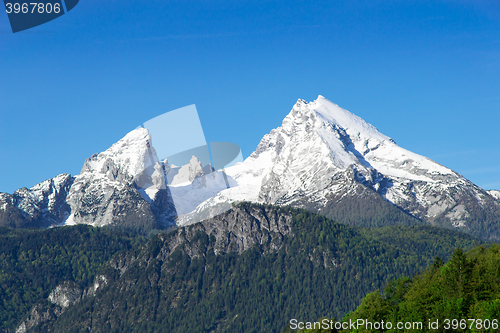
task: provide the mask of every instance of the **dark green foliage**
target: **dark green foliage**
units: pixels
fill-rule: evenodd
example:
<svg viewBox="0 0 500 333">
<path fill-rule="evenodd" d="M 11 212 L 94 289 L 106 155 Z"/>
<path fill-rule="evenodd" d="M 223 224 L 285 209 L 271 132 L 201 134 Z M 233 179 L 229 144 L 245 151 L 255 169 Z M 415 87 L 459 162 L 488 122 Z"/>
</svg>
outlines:
<svg viewBox="0 0 500 333">
<path fill-rule="evenodd" d="M 19 324 L 22 316 L 28 312 L 34 304 L 43 299 L 62 281 L 69 280 L 76 282 L 84 287 L 92 282 L 96 273 L 107 259 L 120 250 L 131 250 L 140 244 L 141 240 L 125 233 L 101 228 L 95 228 L 84 225 L 41 230 L 12 229 L 0 226 L 0 329 L 12 329 Z"/>
<path fill-rule="evenodd" d="M 404 322 L 424 322 L 422 332 L 497 332 L 499 328 L 493 328 L 491 324 L 493 320 L 500 320 L 500 245 L 493 245 L 489 247 L 479 246 L 466 254 L 459 248 L 455 249 L 448 263 L 444 266 L 442 260 L 438 258 L 425 272 L 415 275 L 412 279 L 404 278 L 392 282 L 386 287 L 384 295 L 377 291 L 367 295 L 362 301 L 356 311 L 348 315 L 344 320 L 355 320 L 359 318 L 375 321 Z M 446 329 L 446 320 L 465 320 L 466 326 Z M 490 329 L 481 328 L 481 324 L 467 320 L 472 319 L 484 321 L 489 319 Z M 439 321 L 439 329 L 429 329 L 428 325 L 429 319 L 432 322 Z M 352 332 L 380 332 L 380 330 L 359 329 Z M 397 332 L 397 330 L 384 330 L 388 332 Z"/>
<path fill-rule="evenodd" d="M 405 248 L 405 252 L 412 253 L 417 257 L 420 252 L 430 251 L 433 259 L 437 256 L 444 258 L 449 258 L 452 247 L 449 246 L 456 243 L 456 247 L 471 249 L 478 242 L 476 238 L 460 231 L 456 231 L 450 232 L 450 230 L 428 225 L 402 226 L 396 226 L 377 228 L 361 228 L 357 230 L 367 237 L 372 237 L 382 242 L 386 242 L 400 248 Z M 433 261 L 430 259 L 429 264 Z"/>
<path fill-rule="evenodd" d="M 184 242 L 170 254 L 171 244 L 196 226 L 181 228 L 167 235 L 160 234 L 153 237 L 123 275 L 108 267 L 109 284 L 98 292 L 95 297 L 89 297 L 69 308 L 55 322 L 43 324 L 37 331 L 74 332 L 86 332 L 91 325 L 94 332 L 278 332 L 293 318 L 300 320 L 313 320 L 324 316 L 341 318 L 347 312 L 354 309 L 364 295 L 382 287 L 386 282 L 403 275 L 412 275 L 428 266 L 436 256 L 447 258 L 452 249 L 458 246 L 469 249 L 482 243 L 466 234 L 425 226 L 401 226 L 378 229 L 354 229 L 306 211 L 284 207 L 275 209 L 278 214 L 293 214 L 292 234 L 285 235 L 280 249 L 274 251 L 268 241 L 241 253 L 231 252 L 217 255 L 214 250 L 215 237 L 199 231 L 189 242 Z M 401 298 L 409 282 L 401 281 L 394 284 L 389 293 L 395 302 Z M 130 254 L 123 254 L 124 258 L 136 258 Z M 244 203 L 237 206 L 244 208 L 251 204 Z"/>
<path fill-rule="evenodd" d="M 411 225 L 423 224 L 423 222 L 411 216 L 384 199 L 383 197 L 368 189 L 364 189 L 362 194 L 361 192 L 358 197 L 346 197 L 339 200 L 330 200 L 318 213 L 334 220 L 350 225 L 362 227 L 380 227 L 394 225 Z M 308 207 L 309 210 L 314 211 L 313 207 Z"/>
</svg>

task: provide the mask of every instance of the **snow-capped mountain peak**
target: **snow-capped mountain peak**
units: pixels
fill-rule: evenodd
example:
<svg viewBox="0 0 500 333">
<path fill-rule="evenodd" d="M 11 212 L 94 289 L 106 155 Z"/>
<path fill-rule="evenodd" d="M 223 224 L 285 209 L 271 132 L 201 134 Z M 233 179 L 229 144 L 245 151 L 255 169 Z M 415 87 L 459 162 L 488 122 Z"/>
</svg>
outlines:
<svg viewBox="0 0 500 333">
<path fill-rule="evenodd" d="M 319 95 L 317 99 L 309 105 L 309 107 L 331 124 L 334 124 L 345 130 L 348 135 L 356 137 L 357 136 L 361 136 L 367 139 L 377 140 L 381 142 L 385 141 L 389 141 L 393 142 L 393 140 L 379 132 L 378 129 L 373 126 L 361 118 L 346 110 L 340 107 L 336 104 Z"/>
<path fill-rule="evenodd" d="M 147 169 L 159 162 L 156 152 L 153 147 L 151 137 L 148 130 L 144 128 L 138 128 L 128 133 L 128 134 L 105 151 L 99 154 L 94 154 L 91 158 L 87 159 L 81 171 L 80 175 L 87 173 L 101 174 L 113 180 L 126 181 L 132 181 L 137 178 Z"/>
<path fill-rule="evenodd" d="M 348 198 L 355 198 L 366 189 L 416 218 L 433 223 L 437 219 L 445 219 L 451 226 L 465 227 L 470 214 L 465 202 L 475 202 L 481 205 L 499 205 L 495 198 L 453 171 L 425 157 L 409 151 L 399 146 L 389 137 L 381 133 L 373 126 L 361 118 L 331 102 L 321 95 L 311 103 L 299 99 L 285 118 L 281 127 L 274 129 L 262 139 L 254 153 L 242 163 L 226 169 L 227 174 L 238 184 L 221 192 L 201 205 L 197 209 L 205 209 L 221 203 L 242 200 L 275 204 L 314 207 L 317 211 Z"/>
<path fill-rule="evenodd" d="M 155 202 L 160 201 L 166 208 L 169 204 L 167 196 L 163 165 L 159 161 L 148 130 L 144 128 L 137 128 L 129 133 L 124 137 L 105 151 L 94 155 L 85 161 L 80 174 L 76 177 L 68 196 L 67 201 L 71 207 L 71 214 L 66 221 L 66 224 L 86 223 L 99 226 L 116 223 L 121 220 L 128 220 L 133 216 L 141 215 L 133 218 L 149 223 L 154 219 L 152 209 L 156 207 Z M 124 207 L 135 203 L 136 207 L 133 211 Z M 160 200 L 160 196 L 167 198 Z"/>
<path fill-rule="evenodd" d="M 361 118 L 331 102 L 320 95 L 316 101 L 303 105 L 324 121 L 321 127 L 317 128 L 318 133 L 324 141 L 329 143 L 333 151 L 337 154 L 332 144 L 332 132 L 337 132 L 341 136 L 346 150 L 354 154 L 360 164 L 371 169 L 375 169 L 387 176 L 411 179 L 411 180 L 434 181 L 433 175 L 448 175 L 454 172 L 425 157 L 411 152 L 398 146 L 391 138 L 381 133 L 373 126 Z"/>
<path fill-rule="evenodd" d="M 181 167 L 178 172 L 173 178 L 172 182 L 168 185 L 175 185 L 185 183 L 190 183 L 196 178 L 204 175 L 204 171 L 200 161 L 197 157 L 193 155 L 189 163 Z"/>
</svg>

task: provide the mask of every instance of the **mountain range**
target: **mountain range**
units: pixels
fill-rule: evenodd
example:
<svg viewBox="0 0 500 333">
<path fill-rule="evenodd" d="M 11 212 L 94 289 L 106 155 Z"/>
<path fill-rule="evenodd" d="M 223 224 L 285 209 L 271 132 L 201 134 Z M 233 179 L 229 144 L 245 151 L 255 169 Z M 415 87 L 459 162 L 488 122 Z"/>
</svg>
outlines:
<svg viewBox="0 0 500 333">
<path fill-rule="evenodd" d="M 202 165 L 195 155 L 186 166 L 169 165 L 168 160 L 158 160 L 150 133 L 144 128 L 136 128 L 108 149 L 86 160 L 79 175 L 62 174 L 31 187 L 19 189 L 12 194 L 0 193 L 0 225 L 16 227 L 43 227 L 78 224 L 89 224 L 95 226 L 113 225 L 141 231 L 184 226 L 215 216 L 229 209 L 232 203 L 243 201 L 303 208 L 351 225 L 364 226 L 379 226 L 393 224 L 430 224 L 463 231 L 484 239 L 496 241 L 500 240 L 500 192 L 484 190 L 454 171 L 427 158 L 404 149 L 361 118 L 331 102 L 321 95 L 313 102 L 298 100 L 280 126 L 264 136 L 256 149 L 245 161 L 221 170 L 214 170 L 211 165 Z"/>
</svg>

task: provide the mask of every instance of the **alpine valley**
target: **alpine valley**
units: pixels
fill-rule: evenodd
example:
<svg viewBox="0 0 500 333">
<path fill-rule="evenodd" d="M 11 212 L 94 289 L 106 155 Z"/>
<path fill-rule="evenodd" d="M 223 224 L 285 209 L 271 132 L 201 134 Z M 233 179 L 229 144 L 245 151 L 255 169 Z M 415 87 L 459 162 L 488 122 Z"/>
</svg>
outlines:
<svg viewBox="0 0 500 333">
<path fill-rule="evenodd" d="M 406 150 L 359 117 L 320 96 L 314 102 L 298 100 L 281 125 L 263 137 L 255 151 L 243 162 L 218 170 L 193 155 L 187 164 L 178 166 L 157 156 L 154 139 L 145 127 L 133 130 L 107 150 L 92 156 L 85 161 L 79 175 L 62 174 L 31 187 L 19 189 L 12 194 L 0 193 L 0 332 L 282 332 L 293 317 L 299 321 L 312 321 L 322 318 L 358 317 L 371 312 L 365 305 L 377 302 L 396 307 L 410 282 L 403 282 L 399 296 L 377 294 L 362 303 L 364 307 L 353 312 L 366 294 L 383 289 L 388 282 L 403 277 L 411 277 L 431 266 L 438 269 L 452 254 L 456 248 L 495 255 L 496 247 L 485 253 L 484 244 L 500 241 L 500 191 L 485 191 L 455 172 L 427 158 Z M 500 277 L 498 270 L 490 269 L 488 274 Z M 463 262 L 468 262 L 462 252 L 456 251 Z M 480 271 L 473 281 L 480 281 Z"/>
</svg>

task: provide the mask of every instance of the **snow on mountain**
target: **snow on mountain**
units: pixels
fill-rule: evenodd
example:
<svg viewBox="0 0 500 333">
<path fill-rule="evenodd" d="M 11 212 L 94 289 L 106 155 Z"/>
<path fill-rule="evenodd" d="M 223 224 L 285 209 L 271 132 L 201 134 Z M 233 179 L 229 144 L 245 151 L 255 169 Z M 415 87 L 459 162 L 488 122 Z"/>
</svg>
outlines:
<svg viewBox="0 0 500 333">
<path fill-rule="evenodd" d="M 36 185 L 29 189 L 23 188 L 16 191 L 11 195 L 4 193 L 0 193 L 0 225 L 20 227 L 44 227 L 56 224 L 61 223 L 68 217 L 70 209 L 66 202 L 66 196 L 73 182 L 73 177 L 67 174 L 62 174 Z"/>
<path fill-rule="evenodd" d="M 455 227 L 485 238 L 500 239 L 500 228 L 496 225 L 500 218 L 500 192 L 483 190 L 455 172 L 427 158 L 404 149 L 364 120 L 319 95 L 314 102 L 298 100 L 280 126 L 264 136 L 255 151 L 243 162 L 220 171 L 214 170 L 210 164 L 203 166 L 195 155 L 185 166 L 169 165 L 167 160 L 159 161 L 148 129 L 139 128 L 129 133 L 107 150 L 86 160 L 80 174 L 74 177 L 61 175 L 28 189 L 17 190 L 13 195 L 0 193 L 0 224 L 26 225 L 30 221 L 44 221 L 45 225 L 87 223 L 95 226 L 112 225 L 167 227 L 174 223 L 181 225 L 194 223 L 227 210 L 233 202 L 245 201 L 302 207 L 327 215 L 334 210 L 343 209 L 343 216 L 351 214 L 353 199 L 358 208 L 388 204 L 399 213 L 404 212 L 422 221 L 446 227 Z"/>
<path fill-rule="evenodd" d="M 489 195 L 490 195 L 495 198 L 495 199 L 500 200 L 500 191 L 496 190 L 491 190 L 487 191 Z"/>
<path fill-rule="evenodd" d="M 160 209 L 163 213 L 169 206 L 168 198 L 162 200 L 164 207 L 157 207 L 156 203 L 161 196 L 166 197 L 168 193 L 166 187 L 163 167 L 156 155 L 148 130 L 141 127 L 132 131 L 104 152 L 97 154 L 86 160 L 80 174 L 76 177 L 73 185 L 70 190 L 67 201 L 71 208 L 71 214 L 65 223 L 69 225 L 83 223 L 100 226 L 136 219 L 145 224 L 150 224 L 156 220 L 153 210 Z"/>
<path fill-rule="evenodd" d="M 91 158 L 86 160 L 79 177 L 87 175 L 112 181 L 117 181 L 123 184 L 130 184 L 135 183 L 137 187 L 147 189 L 145 198 L 152 201 L 158 189 L 165 188 L 165 181 L 162 176 L 163 172 L 161 164 L 152 145 L 151 137 L 147 129 L 139 128 L 132 131 L 104 152 L 98 154 L 94 154 Z"/>
<path fill-rule="evenodd" d="M 227 188 L 222 172 L 215 171 L 211 173 L 198 175 L 192 182 L 186 182 L 174 185 L 169 187 L 175 206 L 178 219 L 182 218 L 182 216 L 191 212 L 201 203 L 214 196 L 222 190 Z M 203 219 L 190 219 L 190 223 L 198 222 Z M 208 216 L 212 217 L 213 215 Z"/>
<path fill-rule="evenodd" d="M 254 153 L 243 162 L 226 169 L 226 173 L 237 184 L 209 199 L 196 209 L 197 214 L 222 204 L 237 201 L 247 201 L 304 207 L 317 207 L 317 211 L 321 212 L 321 208 L 331 204 L 332 198 L 338 202 L 346 198 L 358 196 L 361 186 L 369 189 L 402 210 L 424 221 L 448 225 L 452 227 L 469 228 L 467 222 L 476 206 L 487 207 L 496 210 L 499 204 L 494 197 L 453 171 L 427 158 L 404 149 L 364 120 L 319 95 L 316 101 L 308 103 L 299 99 L 280 127 L 265 135 Z M 180 224 L 189 224 L 189 219 L 183 219 Z"/>
<path fill-rule="evenodd" d="M 223 175 L 213 169 L 210 165 L 202 166 L 197 157 L 193 156 L 188 164 L 178 167 L 169 165 L 167 160 L 159 161 L 149 131 L 144 128 L 138 128 L 128 134 L 107 150 L 99 154 L 95 154 L 85 162 L 80 175 L 76 176 L 67 200 L 71 208 L 71 214 L 66 221 L 67 225 L 83 223 L 99 226 L 119 223 L 124 220 L 131 221 L 140 217 L 145 224 L 151 224 L 150 220 L 155 220 L 159 228 L 168 227 L 175 223 L 174 218 L 192 211 L 201 203 L 227 187 Z"/>
<path fill-rule="evenodd" d="M 189 163 L 179 168 L 178 172 L 176 174 L 172 179 L 172 182 L 169 183 L 169 185 L 175 185 L 185 183 L 191 183 L 195 178 L 200 176 L 204 174 L 204 171 L 201 163 L 196 156 L 192 156 L 192 157 Z"/>
<path fill-rule="evenodd" d="M 72 177 L 67 174 L 62 174 L 34 186 L 28 190 L 24 188 L 15 192 L 14 195 L 18 197 L 17 203 L 17 207 L 28 214 L 33 217 L 37 212 L 48 213 L 58 216 L 59 219 L 65 219 L 67 212 L 61 212 L 61 206 L 64 206 L 65 196 L 73 181 Z"/>
</svg>

